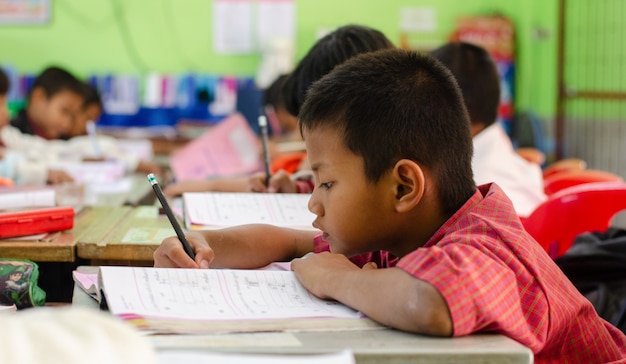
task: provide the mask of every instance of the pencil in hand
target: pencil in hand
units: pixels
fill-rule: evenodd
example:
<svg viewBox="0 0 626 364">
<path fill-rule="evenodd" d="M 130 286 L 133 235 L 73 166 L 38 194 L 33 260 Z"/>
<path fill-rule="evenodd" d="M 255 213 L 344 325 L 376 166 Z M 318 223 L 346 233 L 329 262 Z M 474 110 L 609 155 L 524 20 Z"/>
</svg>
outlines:
<svg viewBox="0 0 626 364">
<path fill-rule="evenodd" d="M 175 231 L 178 238 L 181 242 L 185 251 L 192 260 L 195 260 L 195 254 L 191 246 L 187 240 L 183 232 L 170 207 L 158 183 L 154 174 L 150 172 L 147 177 L 154 191 L 156 196 L 163 208 L 172 226 Z"/>
<path fill-rule="evenodd" d="M 261 132 L 262 142 L 264 161 L 265 175 L 266 173 L 265 183 L 266 187 L 269 187 L 269 182 L 271 177 L 270 172 L 270 162 L 268 146 L 268 132 L 267 121 L 266 116 L 262 115 L 258 117 L 258 124 Z"/>
</svg>

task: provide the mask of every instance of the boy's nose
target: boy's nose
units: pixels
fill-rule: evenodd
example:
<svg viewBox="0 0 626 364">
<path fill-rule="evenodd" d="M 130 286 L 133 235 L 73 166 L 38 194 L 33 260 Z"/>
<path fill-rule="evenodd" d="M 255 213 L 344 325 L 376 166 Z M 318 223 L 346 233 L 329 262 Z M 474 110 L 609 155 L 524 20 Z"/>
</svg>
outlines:
<svg viewBox="0 0 626 364">
<path fill-rule="evenodd" d="M 314 189 L 309 200 L 308 205 L 308 209 L 314 214 L 318 216 L 323 216 L 323 207 L 319 201 L 317 197 L 316 189 Z"/>
</svg>

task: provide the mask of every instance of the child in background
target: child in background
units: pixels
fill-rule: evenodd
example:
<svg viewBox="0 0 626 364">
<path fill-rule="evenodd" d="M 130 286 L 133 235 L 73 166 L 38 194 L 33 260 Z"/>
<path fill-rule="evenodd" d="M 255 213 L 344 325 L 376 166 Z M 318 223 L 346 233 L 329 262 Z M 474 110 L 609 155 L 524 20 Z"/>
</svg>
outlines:
<svg viewBox="0 0 626 364">
<path fill-rule="evenodd" d="M 195 253 L 195 261 L 188 257 L 177 237 L 166 238 L 155 252 L 155 267 L 207 268 L 211 267 L 258 268 L 275 261 L 292 261 L 291 267 L 304 287 L 320 298 L 337 300 L 383 324 L 400 330 L 438 336 L 461 336 L 477 333 L 493 333 L 505 335 L 531 348 L 537 363 L 577 363 L 606 362 L 626 358 L 626 336 L 598 316 L 590 302 L 582 296 L 541 247 L 524 229 L 510 201 L 496 184 L 474 185 L 471 166 L 472 144 L 470 124 L 461 93 L 451 73 L 433 57 L 396 49 L 360 55 L 335 68 L 310 88 L 299 114 L 299 122 L 316 183 L 308 207 L 317 217 L 312 224 L 322 232 L 292 230 L 266 225 L 252 225 L 188 234 Z M 310 252 L 318 253 L 299 258 Z"/>
<path fill-rule="evenodd" d="M 100 94 L 97 89 L 89 84 L 85 83 L 83 86 L 83 99 L 81 107 L 76 116 L 75 121 L 66 136 L 67 140 L 68 139 L 78 136 L 82 136 L 87 134 L 87 130 L 86 126 L 88 121 L 97 122 L 104 112 L 104 108 Z"/>
<path fill-rule="evenodd" d="M 9 125 L 9 113 L 7 103 L 7 95 L 9 88 L 9 79 L 4 71 L 0 68 L 0 177 L 5 177 L 4 184 L 12 185 L 11 181 L 19 185 L 32 185 L 57 184 L 68 182 L 72 182 L 72 178 L 65 172 L 61 170 L 49 169 L 46 163 L 42 161 L 40 157 L 30 158 L 28 153 L 17 151 L 8 146 L 3 142 L 5 134 L 21 134 L 18 130 Z M 28 148 L 28 144 L 23 146 Z"/>
<path fill-rule="evenodd" d="M 96 123 L 100 118 L 104 110 L 102 101 L 98 89 L 86 83 L 83 86 L 83 102 L 79 111 L 76 116 L 72 127 L 66 136 L 69 138 L 66 145 L 59 147 L 59 153 L 75 158 L 78 157 L 82 160 L 99 160 L 108 159 L 120 161 L 124 164 L 126 172 L 131 173 L 135 172 L 140 173 L 153 173 L 159 175 L 163 175 L 163 169 L 158 165 L 151 161 L 143 160 L 136 156 L 120 148 L 117 140 L 113 137 L 100 134 L 97 135 L 97 142 L 103 156 L 94 156 L 95 152 L 92 139 L 87 136 L 87 123 L 90 122 Z"/>
<path fill-rule="evenodd" d="M 329 72 L 336 66 L 359 54 L 394 47 L 390 40 L 381 32 L 372 28 L 358 25 L 346 25 L 339 28 L 318 40 L 300 62 L 286 80 L 282 88 L 282 99 L 284 103 L 286 112 L 292 115 L 297 115 L 306 93 L 311 84 Z M 264 192 L 296 192 L 309 193 L 312 189 L 310 169 L 305 158 L 298 168 L 298 172 L 293 175 L 282 170 L 271 176 L 269 187 L 265 185 L 265 173 L 259 173 L 239 179 L 237 184 L 226 184 L 229 190 L 217 189 L 210 185 L 213 181 L 206 184 L 194 184 L 182 182 L 166 187 L 164 193 L 169 196 L 179 195 L 185 192 L 208 191 L 224 191 L 241 192 L 245 191 Z"/>
<path fill-rule="evenodd" d="M 479 185 L 493 181 L 498 184 L 511 200 L 519 216 L 528 216 L 541 203 L 545 200 L 542 171 L 538 164 L 527 161 L 516 153 L 510 140 L 497 118 L 500 95 L 500 81 L 496 66 L 489 53 L 482 48 L 468 43 L 456 42 L 444 45 L 430 53 L 449 68 L 459 84 L 470 118 L 474 149 L 472 164 L 475 182 Z"/>
<path fill-rule="evenodd" d="M 75 162 L 99 160 L 104 158 L 122 161 L 127 172 L 152 173 L 163 175 L 163 169 L 155 163 L 143 160 L 120 149 L 115 138 L 98 134 L 97 141 L 103 156 L 96 156 L 93 140 L 86 136 L 86 123 L 90 120 L 95 121 L 99 119 L 102 112 L 102 104 L 99 94 L 94 88 L 80 81 L 80 101 L 78 110 L 70 112 L 70 108 L 63 108 L 64 111 L 51 112 L 59 117 L 55 118 L 49 115 L 41 120 L 45 119 L 45 125 L 56 125 L 53 120 L 59 120 L 58 125 L 65 124 L 66 118 L 71 120 L 69 127 L 55 130 L 59 133 L 56 138 L 50 138 L 50 133 L 46 139 L 40 135 L 21 132 L 17 127 L 9 126 L 2 130 L 1 139 L 8 148 L 29 155 L 31 159 L 36 160 L 46 165 L 57 165 L 70 161 Z M 35 85 L 47 85 L 53 78 L 59 82 L 65 82 L 72 85 L 71 92 L 76 92 L 73 82 L 74 78 L 68 73 L 57 68 L 48 68 L 42 75 L 40 81 L 36 80 L 30 93 L 35 101 L 39 92 L 35 90 Z M 35 125 L 24 121 L 24 115 L 29 114 L 29 110 L 44 108 L 41 100 L 26 106 L 26 111 L 21 112 L 15 123 L 24 126 Z M 62 92 L 70 93 L 59 85 L 47 88 L 55 91 L 57 96 Z M 70 176 L 61 182 L 72 182 Z"/>
<path fill-rule="evenodd" d="M 304 101 L 306 93 L 311 84 L 329 72 L 336 66 L 356 55 L 383 49 L 394 48 L 393 44 L 379 31 L 371 28 L 355 25 L 347 25 L 340 28 L 320 39 L 300 62 L 285 83 L 283 91 L 287 111 L 297 116 Z M 270 177 L 269 186 L 265 185 L 265 173 L 259 173 L 252 176 L 249 181 L 249 189 L 255 192 L 288 193 L 310 193 L 313 188 L 310 167 L 305 157 L 297 173 L 291 174 L 284 171 L 279 171 Z"/>
<path fill-rule="evenodd" d="M 21 133 L 35 135 L 48 140 L 63 138 L 73 127 L 75 118 L 79 111 L 83 102 L 83 83 L 66 70 L 58 67 L 49 67 L 36 77 L 28 94 L 25 108 L 19 111 L 17 117 L 11 121 L 11 125 L 18 129 Z"/>
</svg>

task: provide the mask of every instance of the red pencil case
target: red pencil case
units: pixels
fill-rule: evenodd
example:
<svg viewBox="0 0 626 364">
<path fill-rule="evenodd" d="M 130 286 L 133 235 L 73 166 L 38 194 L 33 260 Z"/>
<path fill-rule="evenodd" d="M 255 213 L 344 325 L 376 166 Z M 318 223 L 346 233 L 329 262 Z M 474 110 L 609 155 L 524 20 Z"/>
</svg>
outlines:
<svg viewBox="0 0 626 364">
<path fill-rule="evenodd" d="M 71 229 L 73 227 L 75 211 L 70 207 L 53 207 L 51 208 L 46 208 L 5 212 L 0 213 L 0 238 L 15 237 L 45 233 Z"/>
</svg>

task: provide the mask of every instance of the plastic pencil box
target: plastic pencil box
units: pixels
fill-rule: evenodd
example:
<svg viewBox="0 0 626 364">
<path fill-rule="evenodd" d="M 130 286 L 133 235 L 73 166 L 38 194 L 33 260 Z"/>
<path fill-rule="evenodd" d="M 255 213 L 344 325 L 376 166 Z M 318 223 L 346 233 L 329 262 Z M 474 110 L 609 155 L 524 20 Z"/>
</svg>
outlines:
<svg viewBox="0 0 626 364">
<path fill-rule="evenodd" d="M 0 212 L 0 238 L 15 237 L 67 230 L 73 228 L 75 212 L 73 208 L 69 207 L 53 207 L 45 208 L 24 210 L 5 212 Z"/>
</svg>

